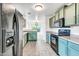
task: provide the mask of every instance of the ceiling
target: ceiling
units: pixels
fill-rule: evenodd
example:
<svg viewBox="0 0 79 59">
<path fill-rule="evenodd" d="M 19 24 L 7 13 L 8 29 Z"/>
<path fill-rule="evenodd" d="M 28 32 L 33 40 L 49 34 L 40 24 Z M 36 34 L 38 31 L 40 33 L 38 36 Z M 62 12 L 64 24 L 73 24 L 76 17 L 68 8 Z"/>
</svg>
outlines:
<svg viewBox="0 0 79 59">
<path fill-rule="evenodd" d="M 33 3 L 16 3 L 12 5 L 15 7 L 17 8 L 15 9 L 18 9 L 21 13 L 25 15 L 30 14 L 32 15 L 39 14 L 52 15 L 53 15 L 53 14 L 57 9 L 63 5 L 65 4 L 63 3 L 43 3 L 45 8 L 44 10 L 39 12 L 36 11 L 31 7 L 35 4 Z"/>
</svg>

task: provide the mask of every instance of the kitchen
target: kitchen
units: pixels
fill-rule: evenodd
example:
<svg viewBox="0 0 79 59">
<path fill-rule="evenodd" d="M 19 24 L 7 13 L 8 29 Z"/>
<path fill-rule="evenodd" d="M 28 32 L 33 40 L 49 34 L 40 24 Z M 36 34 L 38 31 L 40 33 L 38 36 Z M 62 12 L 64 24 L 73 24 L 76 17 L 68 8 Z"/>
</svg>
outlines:
<svg viewBox="0 0 79 59">
<path fill-rule="evenodd" d="M 49 22 L 49 30 L 47 27 L 47 38 L 48 42 L 51 46 L 56 52 L 58 55 L 63 56 L 79 56 L 78 50 L 79 52 L 78 47 L 79 47 L 78 44 L 79 40 L 78 42 L 79 36 L 78 38 L 79 33 L 78 28 L 79 28 L 78 23 L 78 4 L 74 3 L 72 4 L 65 5 L 58 10 L 55 15 L 48 20 Z"/>
<path fill-rule="evenodd" d="M 14 35 L 12 34 L 8 34 L 11 35 L 12 35 L 9 40 L 13 39 L 12 38 L 16 39 L 13 44 L 8 43 L 13 46 L 15 46 L 11 48 L 16 50 L 7 50 L 5 49 L 7 51 L 2 53 L 2 50 L 1 50 L 3 47 L 4 50 L 3 46 L 2 46 L 4 43 L 2 41 L 4 40 L 2 39 L 1 40 L 0 43 L 2 43 L 1 48 L 0 51 L 0 55 L 5 56 L 7 55 L 8 56 L 75 56 L 79 56 L 79 39 L 78 41 L 79 37 L 78 38 L 79 34 L 79 18 L 78 20 L 79 16 L 79 3 L 5 3 L 0 5 L 1 6 L 0 8 L 3 7 L 0 11 L 2 14 L 0 14 L 3 15 L 3 14 L 2 12 L 4 12 L 4 14 L 7 18 L 6 18 L 8 21 L 5 21 L 7 22 L 8 22 L 7 25 L 8 27 L 9 24 L 9 28 L 7 27 L 4 26 L 6 26 L 6 25 L 2 24 L 1 23 L 1 22 L 5 22 L 1 20 L 3 20 L 0 15 L 0 17 L 0 24 L 3 25 L 4 25 L 3 31 L 4 29 L 9 33 L 13 33 L 13 31 L 15 35 L 14 36 L 16 37 L 11 37 Z M 14 20 L 13 24 L 19 23 L 19 26 L 14 26 L 12 31 L 11 28 L 12 30 L 12 28 L 12 21 L 13 20 Z M 8 55 L 9 54 L 6 54 L 13 51 L 14 51 L 15 51 L 15 53 L 13 52 L 13 55 L 12 54 L 12 53 Z M 1 30 L 0 28 L 0 33 L 3 33 L 5 32 L 1 32 Z M 11 10 L 10 12 L 7 10 Z M 13 19 L 11 20 L 9 21 L 9 20 L 9 19 Z M 17 21 L 18 18 L 18 23 Z M 10 15 L 11 13 L 11 17 Z M 3 18 L 4 16 L 2 16 Z M 17 40 L 16 38 L 17 36 Z M 13 15 L 15 16 L 12 16 Z M 3 38 L 5 37 L 2 37 Z M 6 42 L 6 39 L 5 40 Z M 1 28 L 1 26 L 0 27 Z M 1 36 L 0 37 L 1 38 Z"/>
<path fill-rule="evenodd" d="M 46 37 L 46 41 L 44 42 L 46 42 L 51 46 L 52 50 L 54 50 L 55 51 L 57 55 L 64 56 L 79 56 L 78 50 L 79 51 L 77 48 L 79 47 L 78 44 L 79 40 L 78 42 L 79 36 L 78 38 L 79 33 L 78 29 L 79 29 L 78 23 L 79 19 L 78 21 L 78 16 L 79 10 L 78 12 L 79 8 L 79 4 L 77 3 L 72 3 L 68 4 L 61 5 L 61 7 L 60 7 L 54 12 L 53 16 L 51 16 L 47 19 L 46 20 L 46 36 L 43 37 Z M 40 36 L 39 34 L 38 36 Z"/>
</svg>

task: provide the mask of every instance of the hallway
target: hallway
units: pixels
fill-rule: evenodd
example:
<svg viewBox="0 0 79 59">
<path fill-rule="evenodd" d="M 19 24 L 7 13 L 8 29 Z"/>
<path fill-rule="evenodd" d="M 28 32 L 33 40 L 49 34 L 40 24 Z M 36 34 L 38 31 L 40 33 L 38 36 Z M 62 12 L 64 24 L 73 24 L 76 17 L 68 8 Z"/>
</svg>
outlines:
<svg viewBox="0 0 79 59">
<path fill-rule="evenodd" d="M 39 41 L 34 42 L 36 41 L 31 41 L 27 43 L 23 50 L 23 56 L 58 56 L 56 54 L 52 49 L 49 44 L 45 42 L 42 40 L 37 40 Z"/>
</svg>

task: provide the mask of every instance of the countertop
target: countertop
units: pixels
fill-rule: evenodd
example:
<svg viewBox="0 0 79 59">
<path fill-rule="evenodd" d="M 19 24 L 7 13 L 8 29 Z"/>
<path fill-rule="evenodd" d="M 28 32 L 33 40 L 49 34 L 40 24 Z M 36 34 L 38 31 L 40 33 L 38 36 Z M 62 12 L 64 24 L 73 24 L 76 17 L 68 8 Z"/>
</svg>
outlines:
<svg viewBox="0 0 79 59">
<path fill-rule="evenodd" d="M 34 32 L 32 31 L 37 32 L 37 30 L 36 30 L 25 30 L 22 32 Z"/>
<path fill-rule="evenodd" d="M 23 31 L 24 32 L 30 32 L 34 31 L 37 32 L 37 30 L 29 29 L 24 28 Z"/>
<path fill-rule="evenodd" d="M 68 36 L 57 36 L 59 37 L 72 42 L 78 44 L 79 44 L 79 35 L 70 34 L 72 35 Z M 57 35 L 59 34 L 52 31 L 47 31 L 45 32 L 53 34 Z"/>
<path fill-rule="evenodd" d="M 79 36 L 77 35 L 72 35 L 72 34 L 69 36 L 59 36 L 60 38 L 64 38 L 66 40 L 70 41 L 74 43 L 79 44 Z"/>
<path fill-rule="evenodd" d="M 47 31 L 45 32 L 53 34 L 58 35 L 58 29 L 54 29 L 54 30 L 49 28 L 45 30 Z"/>
</svg>

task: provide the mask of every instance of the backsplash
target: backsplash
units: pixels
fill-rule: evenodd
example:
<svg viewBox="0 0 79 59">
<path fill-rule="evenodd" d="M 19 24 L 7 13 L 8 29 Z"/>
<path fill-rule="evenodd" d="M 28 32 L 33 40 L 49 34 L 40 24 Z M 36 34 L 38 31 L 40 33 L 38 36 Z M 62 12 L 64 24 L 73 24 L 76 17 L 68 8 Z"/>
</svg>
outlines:
<svg viewBox="0 0 79 59">
<path fill-rule="evenodd" d="M 54 31 L 52 32 L 58 33 L 58 30 L 61 29 L 71 29 L 69 28 L 50 28 L 46 30 Z"/>
<path fill-rule="evenodd" d="M 78 35 L 79 35 L 79 26 L 71 26 L 71 28 L 62 28 L 63 29 L 70 29 L 71 30 L 71 34 Z M 53 28 L 52 29 L 50 28 L 48 29 L 46 29 L 57 33 L 59 32 L 57 31 L 61 28 Z"/>
<path fill-rule="evenodd" d="M 72 26 L 71 29 L 71 34 L 79 35 L 79 26 Z"/>
</svg>

